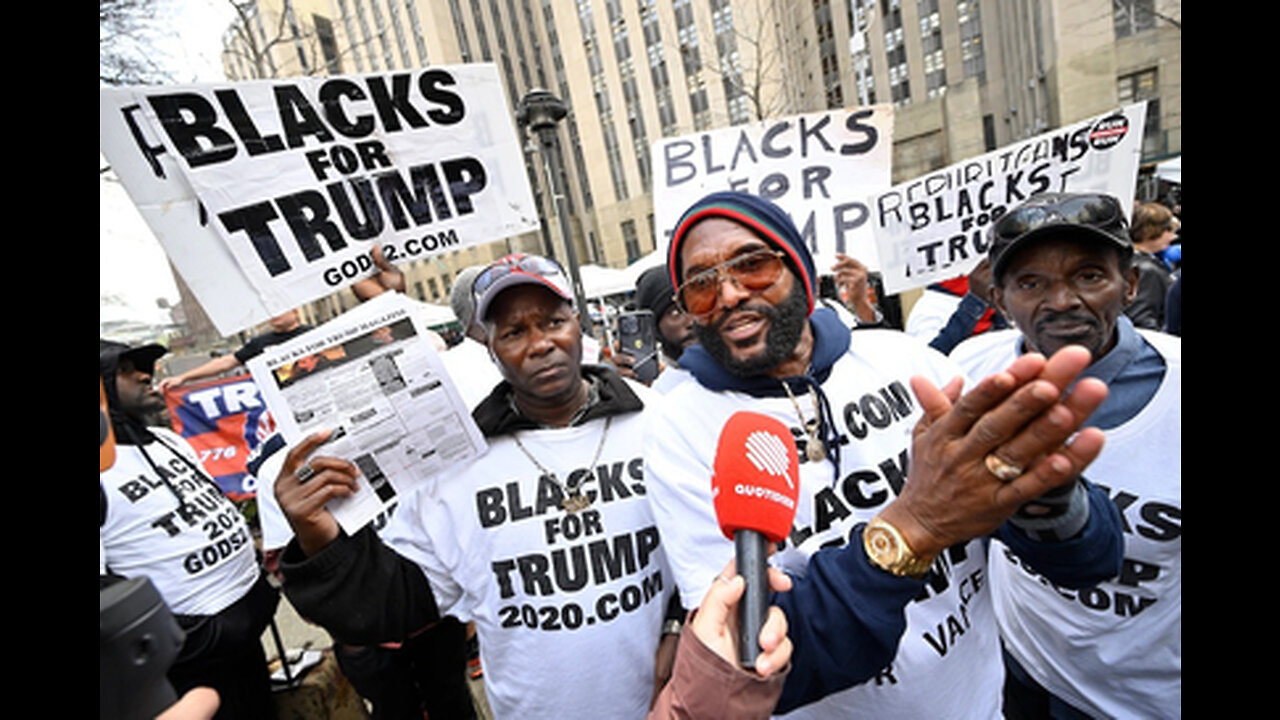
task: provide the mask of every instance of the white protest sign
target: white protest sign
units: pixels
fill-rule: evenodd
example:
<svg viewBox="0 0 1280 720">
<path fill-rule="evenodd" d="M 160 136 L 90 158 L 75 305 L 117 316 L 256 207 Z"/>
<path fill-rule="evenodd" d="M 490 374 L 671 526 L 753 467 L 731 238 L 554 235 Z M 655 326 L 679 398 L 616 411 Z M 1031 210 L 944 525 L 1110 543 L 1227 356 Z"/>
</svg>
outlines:
<svg viewBox="0 0 1280 720">
<path fill-rule="evenodd" d="M 247 279 L 219 234 L 213 227 L 178 165 L 176 157 L 163 151 L 163 146 L 147 146 L 143 140 L 149 128 L 133 89 L 105 88 L 100 93 L 100 126 L 101 148 L 134 204 L 160 242 L 170 260 L 215 326 L 224 336 L 249 327 L 274 314 L 267 307 Z"/>
<path fill-rule="evenodd" d="M 862 200 L 889 186 L 891 179 L 893 107 L 880 105 L 794 116 L 660 140 L 653 145 L 655 233 L 656 247 L 665 249 L 678 218 L 698 198 L 715 191 L 738 190 L 770 199 L 789 213 L 814 254 L 833 260 L 835 252 L 850 254 L 873 268 L 877 266 L 868 206 Z"/>
<path fill-rule="evenodd" d="M 366 75 L 130 89 L 103 101 L 103 150 L 115 164 L 115 155 L 132 156 L 134 163 L 164 170 L 177 168 L 207 214 L 199 216 L 222 240 L 218 253 L 228 252 L 265 311 L 256 321 L 338 290 L 372 271 L 371 250 L 376 242 L 392 263 L 420 259 L 536 229 L 539 225 L 519 142 L 495 65 L 440 66 Z M 106 126 L 116 124 L 109 148 Z M 199 262 L 189 264 L 197 274 L 205 269 Z M 216 305 L 226 290 L 211 297 Z"/>
<path fill-rule="evenodd" d="M 988 228 L 1005 212 L 1031 196 L 1046 192 L 1100 192 L 1116 196 L 1128 213 L 1140 161 L 1146 102 L 1123 107 L 1120 111 L 1087 119 L 942 169 L 897 186 L 872 198 L 873 227 L 886 290 L 889 295 L 968 273 L 985 257 L 988 247 Z"/>
</svg>

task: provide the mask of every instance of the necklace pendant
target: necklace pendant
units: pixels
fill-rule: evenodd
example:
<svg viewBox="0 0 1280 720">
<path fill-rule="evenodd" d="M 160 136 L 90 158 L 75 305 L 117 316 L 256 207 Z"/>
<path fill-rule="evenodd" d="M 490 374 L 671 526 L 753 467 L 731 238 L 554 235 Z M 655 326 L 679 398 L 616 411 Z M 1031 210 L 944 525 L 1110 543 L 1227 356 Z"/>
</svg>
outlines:
<svg viewBox="0 0 1280 720">
<path fill-rule="evenodd" d="M 806 455 L 809 461 L 814 462 L 821 462 L 827 459 L 826 449 L 823 441 L 815 437 L 811 436 L 806 446 Z"/>
<path fill-rule="evenodd" d="M 591 503 L 583 494 L 575 493 L 567 496 L 562 502 L 562 508 L 567 512 L 571 514 L 586 508 Z"/>
</svg>

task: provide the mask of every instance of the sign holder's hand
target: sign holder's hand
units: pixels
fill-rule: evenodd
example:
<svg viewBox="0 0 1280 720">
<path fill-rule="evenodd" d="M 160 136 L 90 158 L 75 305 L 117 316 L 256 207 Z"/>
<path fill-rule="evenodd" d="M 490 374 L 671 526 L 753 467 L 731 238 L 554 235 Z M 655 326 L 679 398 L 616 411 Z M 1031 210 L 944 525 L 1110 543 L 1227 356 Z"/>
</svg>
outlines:
<svg viewBox="0 0 1280 720">
<path fill-rule="evenodd" d="M 354 464 L 338 458 L 319 456 L 307 458 L 328 439 L 332 431 L 322 431 L 310 435 L 288 452 L 275 485 L 275 493 L 280 506 L 294 531 L 303 552 L 308 556 L 316 554 L 339 536 L 341 529 L 336 519 L 325 506 L 331 499 L 352 496 L 358 489 L 357 477 L 359 472 Z"/>
<path fill-rule="evenodd" d="M 378 273 L 370 277 L 355 282 L 352 286 L 352 290 L 361 302 L 366 301 L 389 290 L 404 293 L 406 288 L 406 282 L 404 273 L 386 259 L 381 246 L 375 245 L 371 255 L 375 264 L 379 269 Z"/>
<path fill-rule="evenodd" d="M 836 284 L 841 291 L 846 303 L 857 315 L 860 321 L 866 323 L 876 323 L 876 310 L 868 289 L 869 272 L 865 265 L 853 258 L 843 254 L 837 254 L 837 263 L 832 267 Z"/>
</svg>

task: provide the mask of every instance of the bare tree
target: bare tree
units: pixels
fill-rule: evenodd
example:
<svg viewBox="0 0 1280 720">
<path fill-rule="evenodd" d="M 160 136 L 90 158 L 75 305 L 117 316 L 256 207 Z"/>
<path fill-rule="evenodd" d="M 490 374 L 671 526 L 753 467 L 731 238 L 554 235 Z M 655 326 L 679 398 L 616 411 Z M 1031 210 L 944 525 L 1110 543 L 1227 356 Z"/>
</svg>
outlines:
<svg viewBox="0 0 1280 720">
<path fill-rule="evenodd" d="M 241 61 L 237 66 L 247 71 L 247 77 L 236 77 L 232 79 L 260 79 L 293 75 L 324 75 L 332 69 L 330 63 L 352 54 L 365 43 L 353 43 L 341 51 L 331 45 L 327 53 L 322 43 L 335 39 L 322 37 L 316 30 L 315 24 L 297 16 L 290 0 L 278 0 L 269 4 L 278 5 L 275 19 L 264 10 L 264 0 L 227 0 L 236 12 L 236 18 L 228 32 L 230 36 L 224 42 L 225 53 L 230 57 Z M 273 53 L 282 47 L 291 47 L 298 53 L 296 61 Z M 275 65 L 276 57 L 281 59 L 280 68 Z"/>
<path fill-rule="evenodd" d="M 149 36 L 154 32 L 155 12 L 154 0 L 100 0 L 100 82 L 108 85 L 153 84 L 169 81 L 171 77 L 156 63 L 156 55 Z"/>
<path fill-rule="evenodd" d="M 807 96 L 808 86 L 798 87 L 787 78 L 789 68 L 785 61 L 785 50 L 778 26 L 775 3 L 765 0 L 756 0 L 753 13 L 733 14 L 731 3 L 725 2 L 715 12 L 724 14 L 714 19 L 717 30 L 714 40 L 717 60 L 698 58 L 697 65 L 722 81 L 726 101 L 732 105 L 737 98 L 744 98 L 750 116 L 747 120 L 761 120 L 813 109 Z M 730 118 L 737 122 L 742 118 Z"/>
</svg>

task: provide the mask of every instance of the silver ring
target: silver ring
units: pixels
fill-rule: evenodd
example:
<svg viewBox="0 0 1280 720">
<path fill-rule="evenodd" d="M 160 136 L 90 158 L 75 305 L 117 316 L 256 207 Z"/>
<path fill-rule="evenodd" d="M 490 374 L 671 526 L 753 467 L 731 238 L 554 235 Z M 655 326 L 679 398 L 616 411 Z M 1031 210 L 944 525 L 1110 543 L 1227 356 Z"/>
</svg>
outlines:
<svg viewBox="0 0 1280 720">
<path fill-rule="evenodd" d="M 1006 461 L 999 457 L 993 452 L 986 455 L 985 460 L 986 467 L 990 473 L 1003 482 L 1009 482 L 1017 478 L 1023 474 L 1024 470 L 1022 467 L 1014 465 Z"/>
<path fill-rule="evenodd" d="M 317 474 L 317 472 L 309 463 L 305 463 L 297 469 L 294 474 L 299 483 L 305 483 Z"/>
</svg>

